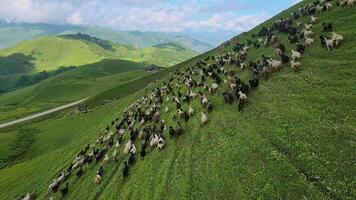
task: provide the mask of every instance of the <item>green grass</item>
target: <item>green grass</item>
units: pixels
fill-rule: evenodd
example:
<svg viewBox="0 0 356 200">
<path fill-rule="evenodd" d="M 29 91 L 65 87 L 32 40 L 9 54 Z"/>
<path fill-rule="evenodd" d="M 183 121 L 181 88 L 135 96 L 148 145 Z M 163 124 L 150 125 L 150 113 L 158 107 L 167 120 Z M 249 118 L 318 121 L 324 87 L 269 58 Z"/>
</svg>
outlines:
<svg viewBox="0 0 356 200">
<path fill-rule="evenodd" d="M 243 112 L 237 112 L 237 105 L 226 105 L 220 95 L 209 96 L 215 106 L 214 110 L 209 116 L 209 123 L 203 128 L 199 127 L 200 115 L 196 115 L 187 123 L 183 123 L 185 133 L 178 139 L 166 141 L 167 146 L 163 151 L 149 150 L 146 158 L 143 162 L 137 157 L 137 163 L 131 168 L 129 179 L 125 184 L 122 180 L 123 161 L 128 159 L 121 154 L 124 145 L 120 146 L 119 164 L 110 163 L 105 169 L 103 180 L 100 185 L 95 185 L 93 179 L 98 165 L 84 167 L 84 175 L 79 179 L 74 176 L 69 179 L 69 195 L 67 199 L 296 199 L 356 199 L 354 166 L 356 132 L 355 128 L 356 72 L 355 45 L 356 39 L 354 22 L 356 18 L 354 8 L 333 8 L 330 12 L 318 16 L 320 21 L 332 21 L 336 32 L 345 36 L 345 42 L 331 54 L 321 47 L 318 41 L 303 56 L 301 70 L 295 73 L 287 66 L 279 72 L 273 74 L 269 81 L 261 81 L 260 87 L 248 95 L 248 102 Z M 69 118 L 70 110 L 66 111 L 16 127 L 0 130 L 0 154 L 4 158 L 11 153 L 8 146 L 17 138 L 10 136 L 21 129 L 36 129 L 33 142 L 21 157 L 21 162 L 0 170 L 0 189 L 1 199 L 13 199 L 27 192 L 37 191 L 42 199 L 47 199 L 46 190 L 52 179 L 73 160 L 76 154 L 86 145 L 94 142 L 103 129 L 130 104 L 170 78 L 169 72 L 192 64 L 208 55 L 217 55 L 232 49 L 232 45 L 224 49 L 217 49 L 166 70 L 157 75 L 160 80 L 153 84 L 147 84 L 157 79 L 153 75 L 147 76 L 142 84 L 148 87 L 136 86 L 130 91 L 130 87 L 112 88 L 118 93 L 114 96 L 107 93 L 96 96 L 96 99 L 112 99 L 118 96 L 122 98 L 100 106 L 93 106 L 88 114 L 77 114 Z M 251 50 L 247 59 L 259 59 L 262 54 L 273 56 L 273 47 Z M 161 115 L 169 125 L 176 125 L 172 120 L 174 105 L 170 103 L 163 103 L 163 108 L 167 105 L 171 108 L 171 112 Z M 260 25 L 239 40 L 243 42 L 259 29 Z M 249 71 L 238 72 L 243 81 L 250 77 Z M 191 105 L 198 111 L 202 110 L 198 101 L 194 100 Z M 313 30 L 320 33 L 321 27 L 320 22 Z M 291 12 L 290 9 L 278 16 L 285 16 Z M 136 147 L 140 150 L 140 144 L 137 140 Z M 280 35 L 282 42 L 287 39 Z M 264 25 L 269 25 L 272 21 L 267 21 Z M 291 46 L 286 46 L 290 53 Z M 224 90 L 224 85 L 217 93 Z M 302 4 L 311 3 L 305 0 Z M 129 139 L 126 133 L 125 142 Z M 184 104 L 185 110 L 188 105 Z"/>
<path fill-rule="evenodd" d="M 0 74 L 6 74 L 37 72 L 45 70 L 54 70 L 62 66 L 80 66 L 96 62 L 105 59 L 120 59 L 137 62 L 143 62 L 168 67 L 172 66 L 187 59 L 197 55 L 198 53 L 186 47 L 174 44 L 167 44 L 163 47 L 154 47 L 141 49 L 137 49 L 127 46 L 117 44 L 109 41 L 103 40 L 82 34 L 75 35 L 53 36 L 49 36 L 23 42 L 16 46 L 0 51 Z"/>
<path fill-rule="evenodd" d="M 24 115 L 71 102 L 84 98 L 94 96 L 104 91 L 147 75 L 151 73 L 143 71 L 144 67 L 142 64 L 127 61 L 115 60 L 106 60 L 96 63 L 87 65 L 61 74 L 43 81 L 38 84 L 21 89 L 6 93 L 0 95 L 0 121 L 7 121 Z"/>
</svg>

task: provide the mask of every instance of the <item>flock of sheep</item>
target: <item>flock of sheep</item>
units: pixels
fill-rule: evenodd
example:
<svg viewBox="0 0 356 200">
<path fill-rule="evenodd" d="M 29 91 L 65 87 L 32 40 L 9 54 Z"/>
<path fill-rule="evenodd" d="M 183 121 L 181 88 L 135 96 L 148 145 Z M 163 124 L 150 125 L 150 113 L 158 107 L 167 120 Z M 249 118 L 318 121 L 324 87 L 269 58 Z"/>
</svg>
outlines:
<svg viewBox="0 0 356 200">
<path fill-rule="evenodd" d="M 69 166 L 55 178 L 48 188 L 49 195 L 53 195 L 59 190 L 64 198 L 69 190 L 68 178 L 73 174 L 81 178 L 86 165 L 99 165 L 97 172 L 93 177 L 93 181 L 99 185 L 105 176 L 105 169 L 112 163 L 118 164 L 120 160 L 124 161 L 123 176 L 125 182 L 129 176 L 130 169 L 136 162 L 137 146 L 140 145 L 140 156 L 143 161 L 149 149 L 158 151 L 165 148 L 167 137 L 165 133 L 168 133 L 170 139 L 178 138 L 185 132 L 183 125 L 200 112 L 200 126 L 204 127 L 209 121 L 209 115 L 214 109 L 214 105 L 211 99 L 211 95 L 217 95 L 219 90 L 223 90 L 220 95 L 228 105 L 236 102 L 238 110 L 242 111 L 247 99 L 249 92 L 259 86 L 260 75 L 266 79 L 270 76 L 271 72 L 280 70 L 284 64 L 290 63 L 291 67 L 295 72 L 301 65 L 299 61 L 307 46 L 311 46 L 314 41 L 312 28 L 318 21 L 317 14 L 329 11 L 333 5 L 333 0 L 321 0 L 300 8 L 292 13 L 290 17 L 273 22 L 270 28 L 262 27 L 258 34 L 247 40 L 247 44 L 238 44 L 234 47 L 234 51 L 220 56 L 209 56 L 191 66 L 171 73 L 171 77 L 160 87 L 154 88 L 150 95 L 144 96 L 126 109 L 121 118 L 117 117 L 105 129 L 94 144 L 88 145 L 79 152 L 77 156 Z M 321 45 L 330 51 L 340 45 L 344 37 L 332 31 L 332 23 L 323 23 L 323 32 L 331 32 L 330 37 L 320 36 Z M 275 55 L 282 57 L 280 60 L 262 55 L 262 59 L 258 61 L 250 61 L 246 64 L 247 56 L 250 48 L 260 48 L 275 45 Z M 286 33 L 291 44 L 295 44 L 296 48 L 291 50 L 291 56 L 286 55 L 285 45 L 281 43 L 276 33 Z M 248 64 L 251 70 L 252 78 L 246 83 L 237 77 L 235 68 L 246 69 Z M 302 31 L 302 24 L 296 21 L 302 16 L 310 15 L 310 23 L 305 24 Z M 354 6 L 355 0 L 336 1 L 338 6 Z M 20 198 L 24 200 L 35 199 L 37 194 L 28 194 Z M 125 134 L 129 137 L 128 141 L 123 145 Z M 199 102 L 200 107 L 193 107 L 193 102 Z M 123 153 L 119 160 L 119 151 Z M 304 44 L 299 43 L 299 40 L 304 40 Z M 173 121 L 170 126 L 166 121 Z"/>
</svg>

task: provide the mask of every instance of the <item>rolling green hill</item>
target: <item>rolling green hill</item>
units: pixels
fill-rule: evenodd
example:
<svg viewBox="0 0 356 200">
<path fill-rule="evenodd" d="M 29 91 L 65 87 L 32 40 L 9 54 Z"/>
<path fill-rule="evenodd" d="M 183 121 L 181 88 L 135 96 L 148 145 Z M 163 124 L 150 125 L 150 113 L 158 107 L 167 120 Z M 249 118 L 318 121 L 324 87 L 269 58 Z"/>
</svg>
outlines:
<svg viewBox="0 0 356 200">
<path fill-rule="evenodd" d="M 96 62 L 105 59 L 121 59 L 139 62 L 143 62 L 168 67 L 194 56 L 198 53 L 194 51 L 182 46 L 179 51 L 176 51 L 177 44 L 174 44 L 174 48 L 170 48 L 173 44 L 165 45 L 165 48 L 157 48 L 153 47 L 144 49 L 137 49 L 127 46 L 121 45 L 108 41 L 96 38 L 83 34 L 76 34 L 74 35 L 68 35 L 44 37 L 22 43 L 14 47 L 0 51 L 0 72 L 4 75 L 15 73 L 25 73 L 34 71 L 37 72 L 45 70 L 54 70 L 62 66 L 78 66 Z M 160 55 L 159 59 L 157 59 L 156 55 Z"/>
<path fill-rule="evenodd" d="M 212 49 L 217 43 L 210 44 L 209 42 L 214 39 L 209 38 L 202 41 L 188 35 L 173 33 L 146 32 L 128 31 L 116 31 L 100 27 L 92 27 L 69 25 L 61 25 L 38 23 L 31 24 L 27 23 L 9 23 L 0 21 L 0 49 L 8 48 L 22 42 L 44 36 L 50 36 L 82 33 L 87 34 L 92 36 L 122 44 L 133 46 L 136 48 L 144 48 L 153 46 L 158 44 L 172 42 L 181 44 L 189 48 L 199 52 L 205 52 Z"/>
<path fill-rule="evenodd" d="M 81 99 L 87 97 L 91 97 L 104 91 L 143 77 L 150 73 L 145 71 L 145 66 L 141 64 L 128 61 L 118 60 L 104 60 L 99 62 L 82 66 L 70 71 L 68 71 L 43 81 L 37 84 L 0 95 L 0 121 L 5 121 L 19 117 L 33 112 L 37 112 L 45 109 L 54 107 Z"/>
<path fill-rule="evenodd" d="M 214 105 L 213 111 L 208 114 L 209 120 L 205 127 L 200 127 L 200 111 L 205 111 L 198 100 L 192 100 L 190 104 L 198 113 L 187 122 L 181 121 L 184 133 L 178 138 L 170 139 L 165 130 L 165 148 L 161 150 L 147 148 L 147 155 L 143 161 L 136 154 L 136 163 L 130 168 L 128 181 L 123 181 L 123 163 L 129 158 L 122 153 L 130 134 L 126 132 L 119 148 L 119 159 L 117 163 L 110 161 L 105 167 L 102 182 L 96 185 L 93 180 L 100 164 L 84 165 L 82 177 L 78 178 L 74 174 L 66 181 L 70 184 L 67 199 L 292 199 L 355 199 L 355 148 L 356 132 L 355 128 L 356 72 L 355 45 L 356 39 L 354 22 L 356 18 L 355 8 L 341 8 L 334 5 L 330 11 L 317 15 L 319 21 L 313 28 L 315 41 L 322 32 L 322 22 L 333 22 L 334 31 L 343 35 L 345 39 L 341 46 L 330 53 L 317 42 L 307 49 L 301 60 L 302 65 L 299 71 L 293 72 L 287 64 L 267 80 L 260 78 L 260 86 L 248 94 L 248 99 L 243 111 L 239 113 L 236 103 L 230 105 L 225 103 L 220 93 L 229 89 L 224 83 L 220 85 L 215 95 L 208 94 L 201 88 L 193 88 L 194 92 L 203 91 Z M 130 105 L 170 79 L 174 70 L 183 70 L 210 56 L 217 56 L 231 52 L 237 43 L 242 44 L 260 31 L 263 26 L 270 27 L 273 21 L 290 16 L 291 12 L 313 1 L 305 0 L 252 30 L 218 48 L 168 69 L 132 82 L 133 88 L 126 87 L 122 90 L 117 87 L 96 96 L 97 100 L 111 98 L 124 93 L 119 100 L 114 100 L 104 105 L 91 107 L 88 114 L 79 113 L 70 118 L 71 109 L 49 117 L 0 131 L 0 158 L 4 166 L 10 166 L 0 170 L 0 194 L 2 199 L 11 199 L 18 198 L 23 194 L 36 191 L 40 199 L 49 199 L 48 186 L 60 172 L 66 170 L 80 150 L 89 144 L 93 144 L 106 127 L 118 116 L 121 121 L 124 110 Z M 273 45 L 257 49 L 252 47 L 248 53 L 247 60 L 259 61 L 262 55 L 275 57 Z M 171 111 L 160 116 L 169 125 L 175 126 L 177 122 L 171 118 L 176 112 L 175 103 L 163 101 L 162 110 L 167 105 Z M 224 65 L 225 69 L 234 70 L 243 81 L 249 80 L 251 73 L 250 69 L 241 70 L 234 66 Z M 288 54 L 295 45 L 289 44 L 286 35 L 273 31 L 286 46 Z M 296 21 L 304 23 L 310 20 L 306 15 Z M 135 141 L 138 153 L 141 148 L 141 141 Z M 182 109 L 187 110 L 188 104 L 183 102 Z M 181 93 L 186 92 L 187 88 L 182 85 Z M 211 84 L 212 80 L 208 78 L 205 83 Z M 111 96 L 110 91 L 118 93 Z M 60 198 L 60 194 L 56 194 L 55 198 Z"/>
</svg>

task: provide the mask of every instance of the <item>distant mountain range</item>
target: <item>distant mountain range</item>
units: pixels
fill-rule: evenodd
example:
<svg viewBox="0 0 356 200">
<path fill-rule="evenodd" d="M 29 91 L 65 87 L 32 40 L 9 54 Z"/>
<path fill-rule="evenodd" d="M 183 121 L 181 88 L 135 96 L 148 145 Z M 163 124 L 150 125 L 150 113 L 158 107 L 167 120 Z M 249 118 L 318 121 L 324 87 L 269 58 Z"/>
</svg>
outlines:
<svg viewBox="0 0 356 200">
<path fill-rule="evenodd" d="M 115 31 L 110 29 L 98 27 L 92 27 L 69 25 L 59 25 L 39 23 L 30 24 L 26 23 L 8 23 L 0 20 L 0 49 L 2 49 L 10 47 L 26 40 L 33 39 L 39 37 L 46 36 L 81 33 L 86 34 L 103 39 L 112 41 L 121 44 L 132 46 L 136 48 L 145 48 L 164 43 L 179 43 L 189 48 L 199 52 L 204 52 L 212 49 L 222 41 L 224 41 L 226 36 L 219 36 L 221 39 L 214 38 L 208 34 L 200 34 L 194 33 L 190 34 L 170 33 L 149 32 L 127 31 Z M 204 38 L 201 40 L 198 38 Z"/>
</svg>

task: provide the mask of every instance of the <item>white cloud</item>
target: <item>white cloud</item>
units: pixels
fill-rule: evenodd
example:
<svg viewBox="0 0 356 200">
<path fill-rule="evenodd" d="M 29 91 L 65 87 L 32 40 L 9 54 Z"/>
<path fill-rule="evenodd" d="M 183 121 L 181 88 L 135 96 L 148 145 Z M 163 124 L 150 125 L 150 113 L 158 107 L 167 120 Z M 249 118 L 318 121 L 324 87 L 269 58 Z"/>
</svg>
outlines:
<svg viewBox="0 0 356 200">
<path fill-rule="evenodd" d="M 248 30 L 263 21 L 268 17 L 266 13 L 254 14 L 238 16 L 233 10 L 237 10 L 246 5 L 230 0 L 224 0 L 224 5 L 223 7 L 220 1 L 215 0 L 210 4 L 202 4 L 195 0 L 183 0 L 177 5 L 165 0 L 0 0 L 0 19 L 4 19 L 7 21 L 30 22 L 36 22 L 80 24 L 86 24 L 105 27 L 120 30 L 160 31 L 171 32 L 175 32 L 191 30 L 202 31 L 229 31 L 240 32 Z M 230 7 L 224 11 L 224 6 Z"/>
<path fill-rule="evenodd" d="M 228 12 L 226 13 L 222 13 L 213 15 L 210 19 L 201 21 L 194 21 L 186 23 L 186 26 L 195 29 L 203 29 L 211 31 L 230 31 L 241 32 L 246 31 L 256 26 L 262 22 L 269 18 L 269 17 L 266 13 L 262 12 L 261 14 L 257 15 L 245 15 L 236 17 L 232 12 Z"/>
</svg>

